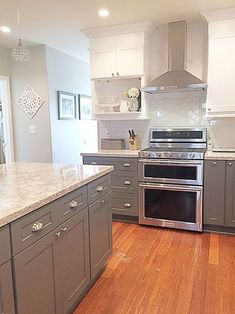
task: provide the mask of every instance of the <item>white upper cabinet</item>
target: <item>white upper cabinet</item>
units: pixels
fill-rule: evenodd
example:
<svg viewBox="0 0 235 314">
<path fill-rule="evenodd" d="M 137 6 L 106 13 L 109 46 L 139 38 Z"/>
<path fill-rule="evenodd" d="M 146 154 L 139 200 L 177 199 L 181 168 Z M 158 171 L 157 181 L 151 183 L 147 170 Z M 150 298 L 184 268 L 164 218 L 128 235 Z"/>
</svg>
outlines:
<svg viewBox="0 0 235 314">
<path fill-rule="evenodd" d="M 132 34 L 127 34 L 112 36 L 91 39 L 91 77 L 94 78 L 127 77 L 132 76 L 140 76 L 144 75 L 144 33 L 130 33 Z"/>
<path fill-rule="evenodd" d="M 235 85 L 234 83 L 235 71 L 235 10 L 234 12 L 234 17 L 232 17 L 230 9 L 228 10 L 222 10 L 223 15 L 221 17 L 218 10 L 215 14 L 205 14 L 206 17 L 209 23 L 209 47 L 208 70 L 208 81 L 207 102 L 206 104 L 208 117 L 226 117 L 235 116 Z"/>
</svg>

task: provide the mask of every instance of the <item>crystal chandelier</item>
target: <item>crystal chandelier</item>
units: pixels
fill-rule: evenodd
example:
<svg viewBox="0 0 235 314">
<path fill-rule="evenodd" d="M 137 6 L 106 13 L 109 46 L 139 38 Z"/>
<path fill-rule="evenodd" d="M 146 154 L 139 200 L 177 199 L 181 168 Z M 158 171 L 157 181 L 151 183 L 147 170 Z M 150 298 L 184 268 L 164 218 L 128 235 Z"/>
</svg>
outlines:
<svg viewBox="0 0 235 314">
<path fill-rule="evenodd" d="M 18 44 L 12 51 L 12 56 L 14 61 L 19 62 L 28 62 L 30 58 L 28 49 L 22 45 L 21 39 L 20 38 Z"/>
<path fill-rule="evenodd" d="M 27 48 L 22 45 L 22 42 L 20 37 L 18 43 L 18 44 L 14 49 L 13 47 L 12 53 L 12 57 L 14 61 L 19 62 L 28 62 L 30 58 L 29 52 Z M 20 9 L 19 0 L 17 2 L 17 21 L 19 33 L 20 33 Z"/>
</svg>

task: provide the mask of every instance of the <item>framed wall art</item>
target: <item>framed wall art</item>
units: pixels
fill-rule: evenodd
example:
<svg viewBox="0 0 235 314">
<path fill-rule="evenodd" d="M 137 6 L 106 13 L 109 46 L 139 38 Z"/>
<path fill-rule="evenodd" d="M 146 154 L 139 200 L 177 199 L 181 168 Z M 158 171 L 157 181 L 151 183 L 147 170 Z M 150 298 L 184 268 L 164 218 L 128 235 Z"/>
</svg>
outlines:
<svg viewBox="0 0 235 314">
<path fill-rule="evenodd" d="M 80 94 L 79 93 L 78 98 L 79 116 L 81 120 L 91 120 L 92 118 L 92 109 L 91 96 L 89 96 Z"/>
<path fill-rule="evenodd" d="M 77 118 L 76 98 L 76 94 L 60 91 L 57 92 L 58 98 L 58 119 L 61 120 L 73 120 Z"/>
</svg>

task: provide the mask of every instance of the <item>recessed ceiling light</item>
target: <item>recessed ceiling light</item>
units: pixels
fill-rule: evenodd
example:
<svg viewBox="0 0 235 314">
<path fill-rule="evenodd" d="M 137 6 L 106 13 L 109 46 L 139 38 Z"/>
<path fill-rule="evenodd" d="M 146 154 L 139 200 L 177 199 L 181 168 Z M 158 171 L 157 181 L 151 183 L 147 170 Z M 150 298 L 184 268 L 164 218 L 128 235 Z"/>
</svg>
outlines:
<svg viewBox="0 0 235 314">
<path fill-rule="evenodd" d="M 7 26 L 2 26 L 0 29 L 2 32 L 6 33 L 10 33 L 11 31 L 11 29 Z"/>
<path fill-rule="evenodd" d="M 103 8 L 98 11 L 99 16 L 104 17 L 110 16 L 109 15 L 109 11 L 107 9 Z"/>
</svg>

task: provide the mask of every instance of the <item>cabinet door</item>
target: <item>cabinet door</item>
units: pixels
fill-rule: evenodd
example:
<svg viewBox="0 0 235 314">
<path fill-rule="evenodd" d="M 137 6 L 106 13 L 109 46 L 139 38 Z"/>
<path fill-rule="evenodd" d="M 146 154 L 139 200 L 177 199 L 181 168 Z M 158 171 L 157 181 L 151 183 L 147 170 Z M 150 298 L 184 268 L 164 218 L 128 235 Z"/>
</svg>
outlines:
<svg viewBox="0 0 235 314">
<path fill-rule="evenodd" d="M 37 314 L 48 313 L 52 314 L 55 313 L 54 277 L 53 249 L 54 233 L 53 231 L 14 257 L 14 265 L 15 285 L 17 309 L 17 314 Z"/>
<path fill-rule="evenodd" d="M 235 37 L 218 37 L 210 40 L 209 45 L 209 53 L 208 76 L 207 106 L 208 112 L 225 112 L 235 112 L 234 97 L 234 86 L 235 64 L 234 62 L 231 62 L 231 56 L 235 55 Z"/>
<path fill-rule="evenodd" d="M 132 47 L 120 48 L 116 49 L 116 75 L 119 76 L 128 76 L 143 75 L 144 71 L 143 64 L 143 46 L 136 46 Z"/>
<path fill-rule="evenodd" d="M 101 78 L 110 77 L 114 76 L 115 72 L 115 62 L 116 64 L 115 57 L 115 49 L 111 48 L 107 48 L 107 49 L 104 48 L 99 50 L 95 50 L 91 52 L 91 77 L 94 78 Z"/>
<path fill-rule="evenodd" d="M 226 175 L 226 200 L 225 219 L 225 225 L 228 226 L 235 227 L 235 162 L 233 161 L 229 161 L 227 162 Z"/>
<path fill-rule="evenodd" d="M 95 277 L 104 266 L 108 260 L 112 253 L 112 218 L 111 197 L 111 193 L 108 194 L 94 203 L 89 207 L 89 213 L 90 235 L 90 246 L 91 268 L 91 279 L 94 279 Z"/>
<path fill-rule="evenodd" d="M 56 314 L 63 314 L 68 313 L 71 308 L 76 304 L 79 297 L 90 282 L 90 273 L 89 250 L 89 241 L 88 218 L 88 208 L 86 208 L 61 226 L 61 236 L 55 244 L 54 257 L 55 261 L 54 265 L 55 269 L 55 280 L 56 302 Z"/>
<path fill-rule="evenodd" d="M 219 225 L 224 225 L 225 207 L 225 161 L 211 161 L 207 160 L 209 161 L 205 161 L 204 182 L 204 224 Z"/>
<path fill-rule="evenodd" d="M 4 314 L 15 314 L 14 305 L 13 289 L 12 282 L 12 278 L 11 263 L 9 260 L 7 263 L 3 264 L 0 268 L 0 313 Z"/>
</svg>

